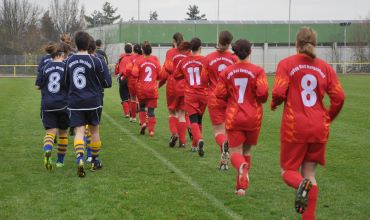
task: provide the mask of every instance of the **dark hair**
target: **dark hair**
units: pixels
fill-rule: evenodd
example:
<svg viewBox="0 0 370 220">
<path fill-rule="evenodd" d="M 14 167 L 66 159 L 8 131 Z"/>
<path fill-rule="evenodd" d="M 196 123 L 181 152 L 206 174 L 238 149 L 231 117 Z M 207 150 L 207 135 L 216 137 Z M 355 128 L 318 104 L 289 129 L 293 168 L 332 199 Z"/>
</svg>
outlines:
<svg viewBox="0 0 370 220">
<path fill-rule="evenodd" d="M 182 41 L 180 45 L 178 45 L 177 49 L 181 52 L 185 52 L 191 50 L 192 46 L 191 48 L 191 43 L 187 41 Z"/>
<path fill-rule="evenodd" d="M 124 49 L 125 53 L 130 54 L 128 53 L 132 53 L 133 47 L 132 49 L 132 44 L 129 43 L 125 44 L 125 45 Z"/>
<path fill-rule="evenodd" d="M 97 39 L 95 43 L 97 47 L 100 47 L 102 45 L 102 41 L 99 39 Z"/>
<path fill-rule="evenodd" d="M 152 48 L 149 42 L 150 41 L 144 41 L 142 48 L 144 55 L 145 55 L 149 56 L 152 52 Z"/>
<path fill-rule="evenodd" d="M 90 54 L 94 54 L 96 51 L 96 43 L 93 37 L 90 37 L 90 40 L 88 49 L 88 53 Z"/>
<path fill-rule="evenodd" d="M 139 54 L 140 55 L 144 54 L 142 53 L 142 49 L 140 45 L 139 44 L 135 44 L 133 49 L 135 53 Z"/>
<path fill-rule="evenodd" d="M 80 50 L 88 50 L 91 38 L 89 34 L 83 31 L 80 31 L 75 34 L 75 43 L 79 51 Z"/>
<path fill-rule="evenodd" d="M 191 41 L 190 42 L 191 46 L 191 50 L 194 52 L 196 51 L 201 47 L 202 43 L 200 39 L 196 37 L 194 39 L 193 37 Z"/>
<path fill-rule="evenodd" d="M 60 41 L 70 45 L 72 44 L 72 40 L 69 34 L 65 33 L 63 33 L 62 35 L 61 33 L 60 40 Z"/>
<path fill-rule="evenodd" d="M 219 33 L 218 48 L 219 51 L 223 52 L 227 50 L 233 39 L 233 36 L 229 31 L 225 30 L 227 31 L 222 31 Z"/>
<path fill-rule="evenodd" d="M 243 60 L 248 57 L 251 53 L 251 44 L 248 40 L 242 39 L 240 39 L 236 41 L 234 45 L 233 43 L 232 49 L 236 55 L 237 55 L 240 60 Z"/>
<path fill-rule="evenodd" d="M 53 59 L 57 56 L 61 56 L 65 53 L 65 49 L 61 43 L 49 42 L 47 46 L 45 47 L 45 51 L 49 54 L 50 54 Z"/>
<path fill-rule="evenodd" d="M 183 36 L 180 32 L 176 32 L 173 36 L 173 40 L 177 43 L 176 44 L 178 48 L 183 41 L 184 41 Z"/>
<path fill-rule="evenodd" d="M 316 58 L 315 48 L 317 41 L 317 35 L 315 31 L 312 28 L 308 27 L 301 27 L 297 34 L 296 39 L 296 45 L 299 53 L 301 53 L 306 54 L 312 58 Z"/>
</svg>

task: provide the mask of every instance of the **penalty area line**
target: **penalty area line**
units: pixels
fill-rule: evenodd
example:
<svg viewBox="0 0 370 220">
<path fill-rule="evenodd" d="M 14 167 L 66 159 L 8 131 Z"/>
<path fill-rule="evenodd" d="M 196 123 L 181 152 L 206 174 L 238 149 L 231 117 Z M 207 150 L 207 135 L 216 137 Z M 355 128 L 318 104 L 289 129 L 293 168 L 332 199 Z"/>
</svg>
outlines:
<svg viewBox="0 0 370 220">
<path fill-rule="evenodd" d="M 233 219 L 242 219 L 242 217 L 238 214 L 232 210 L 228 208 L 219 200 L 211 194 L 207 193 L 200 185 L 178 168 L 166 158 L 163 156 L 158 152 L 133 134 L 132 132 L 125 128 L 114 120 L 110 115 L 105 112 L 103 112 L 103 116 L 104 116 L 114 125 L 123 132 L 130 136 L 131 139 L 138 143 L 141 147 L 150 152 L 167 167 L 174 172 L 181 178 L 187 182 L 190 185 L 197 191 L 210 201 L 215 207 L 220 209 L 222 210 L 229 216 Z"/>
</svg>

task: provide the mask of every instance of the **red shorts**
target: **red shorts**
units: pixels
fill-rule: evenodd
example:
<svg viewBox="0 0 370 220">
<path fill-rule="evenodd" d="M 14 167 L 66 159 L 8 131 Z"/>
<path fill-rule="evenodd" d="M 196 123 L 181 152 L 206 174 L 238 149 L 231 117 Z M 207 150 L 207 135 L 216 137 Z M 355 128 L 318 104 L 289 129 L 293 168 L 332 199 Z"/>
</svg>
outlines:
<svg viewBox="0 0 370 220">
<path fill-rule="evenodd" d="M 203 115 L 207 106 L 207 103 L 208 99 L 206 95 L 190 94 L 186 94 L 184 99 L 185 103 L 185 112 L 186 110 L 189 116 L 195 114 Z"/>
<path fill-rule="evenodd" d="M 229 143 L 229 147 L 235 147 L 239 146 L 243 144 L 248 145 L 256 145 L 257 143 L 260 131 L 260 129 L 256 129 L 258 130 L 251 131 L 231 130 L 227 130 L 227 134 Z"/>
<path fill-rule="evenodd" d="M 225 111 L 226 113 L 227 102 L 221 99 L 219 99 L 215 96 L 213 92 L 210 92 L 208 102 L 208 109 L 212 125 L 219 125 L 224 123 L 225 121 L 226 116 Z"/>
<path fill-rule="evenodd" d="M 136 96 L 136 86 L 134 81 L 130 79 L 129 78 L 128 85 L 128 86 L 130 97 L 132 97 Z"/>
<path fill-rule="evenodd" d="M 280 155 L 280 165 L 282 169 L 287 170 L 294 170 L 294 171 L 299 169 L 303 162 L 315 162 L 325 166 L 325 162 L 326 164 L 325 155 L 326 143 L 295 143 L 281 142 Z"/>
<path fill-rule="evenodd" d="M 175 110 L 181 110 L 185 111 L 185 105 L 184 96 L 176 96 L 175 99 L 174 104 L 175 102 Z"/>
<path fill-rule="evenodd" d="M 159 100 L 154 98 L 152 99 L 142 99 L 140 100 L 139 98 L 139 103 L 142 104 L 146 104 L 144 105 L 148 108 L 157 108 L 157 100 Z"/>
<path fill-rule="evenodd" d="M 166 90 L 167 106 L 170 111 L 175 111 L 176 109 L 176 95 L 175 86 L 175 82 L 171 80 L 169 80 L 167 81 Z"/>
</svg>

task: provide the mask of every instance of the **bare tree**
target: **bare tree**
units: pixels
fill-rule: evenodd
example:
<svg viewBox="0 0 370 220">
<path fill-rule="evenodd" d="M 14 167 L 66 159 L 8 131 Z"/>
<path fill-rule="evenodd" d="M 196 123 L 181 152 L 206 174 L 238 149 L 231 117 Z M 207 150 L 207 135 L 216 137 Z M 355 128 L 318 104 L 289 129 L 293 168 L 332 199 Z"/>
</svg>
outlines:
<svg viewBox="0 0 370 220">
<path fill-rule="evenodd" d="M 352 32 L 350 37 L 352 38 L 352 42 L 354 42 L 353 49 L 353 58 L 355 62 L 362 63 L 366 63 L 370 62 L 370 13 L 366 19 L 365 19 L 363 23 L 357 24 L 353 27 Z M 356 67 L 356 71 L 359 72 L 369 72 L 370 70 L 370 66 L 368 65 L 355 65 Z"/>
<path fill-rule="evenodd" d="M 79 0 L 53 0 L 50 6 L 50 13 L 56 30 L 60 33 L 67 33 L 71 34 L 78 30 L 82 29 L 86 26 L 85 17 L 85 11 L 84 6 L 80 6 Z"/>
</svg>

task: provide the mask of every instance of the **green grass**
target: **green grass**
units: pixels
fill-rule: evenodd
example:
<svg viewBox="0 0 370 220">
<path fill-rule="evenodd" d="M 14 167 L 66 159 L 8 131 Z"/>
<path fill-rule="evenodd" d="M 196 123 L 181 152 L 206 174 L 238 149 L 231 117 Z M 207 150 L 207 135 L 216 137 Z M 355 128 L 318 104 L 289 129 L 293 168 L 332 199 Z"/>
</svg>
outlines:
<svg viewBox="0 0 370 220">
<path fill-rule="evenodd" d="M 165 106 L 164 89 L 161 89 L 161 97 L 157 111 L 157 119 L 156 136 L 152 139 L 138 135 L 139 129 L 137 124 L 130 123 L 122 116 L 117 86 L 106 91 L 104 113 L 101 129 L 103 148 L 101 158 L 104 164 L 103 170 L 93 173 L 88 171 L 85 179 L 77 178 L 72 147 L 68 145 L 65 168 L 47 172 L 42 163 L 42 140 L 44 133 L 39 115 L 40 97 L 39 91 L 34 89 L 34 79 L 8 79 L 0 78 L 0 219 L 231 219 L 230 215 L 215 202 L 245 219 L 300 219 L 293 209 L 294 190 L 286 186 L 280 177 L 279 158 L 279 131 L 281 115 L 281 108 L 276 112 L 271 112 L 266 104 L 259 143 L 252 151 L 252 168 L 250 172 L 251 184 L 246 196 L 242 198 L 234 196 L 235 171 L 221 172 L 217 169 L 219 159 L 218 148 L 214 142 L 209 119 L 207 114 L 204 121 L 204 132 L 206 147 L 206 156 L 201 158 L 196 154 L 189 152 L 189 146 L 185 149 L 169 149 L 167 143 L 169 136 L 167 125 L 167 111 Z M 341 81 L 346 93 L 346 101 L 343 111 L 332 125 L 330 137 L 327 147 L 327 166 L 318 168 L 319 199 L 317 214 L 318 219 L 370 219 L 370 137 L 370 76 L 342 76 Z M 270 88 L 273 78 L 269 77 Z M 153 153 L 148 146 L 158 153 Z"/>
</svg>

